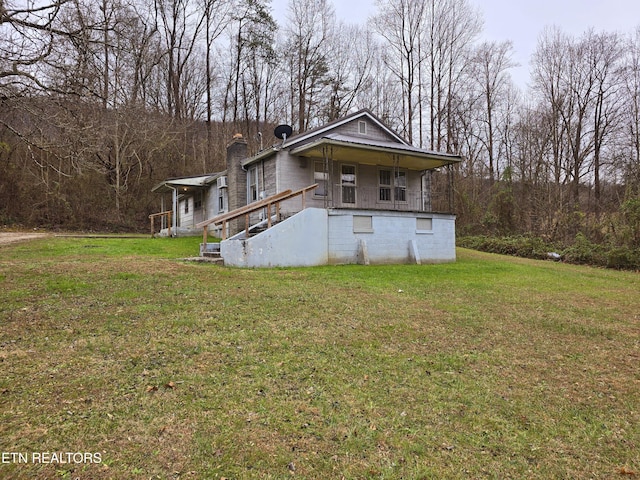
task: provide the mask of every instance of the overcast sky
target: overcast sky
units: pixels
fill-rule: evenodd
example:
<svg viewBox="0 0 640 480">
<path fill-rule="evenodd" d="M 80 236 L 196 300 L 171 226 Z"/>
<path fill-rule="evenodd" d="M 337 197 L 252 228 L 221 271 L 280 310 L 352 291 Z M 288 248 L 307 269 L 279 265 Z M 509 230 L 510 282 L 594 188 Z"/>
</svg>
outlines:
<svg viewBox="0 0 640 480">
<path fill-rule="evenodd" d="M 538 37 L 545 26 L 558 25 L 564 32 L 578 36 L 591 27 L 598 31 L 630 33 L 640 26 L 640 0 L 470 0 L 482 13 L 485 24 L 481 39 L 493 41 L 512 40 L 514 48 L 514 60 L 522 66 L 512 69 L 512 76 L 518 85 L 525 89 L 528 79 L 530 57 L 536 47 Z M 365 23 L 368 17 L 376 13 L 375 0 L 332 0 L 338 18 L 351 23 Z M 285 24 L 286 11 L 289 0 L 271 0 L 275 19 L 281 25 Z"/>
</svg>

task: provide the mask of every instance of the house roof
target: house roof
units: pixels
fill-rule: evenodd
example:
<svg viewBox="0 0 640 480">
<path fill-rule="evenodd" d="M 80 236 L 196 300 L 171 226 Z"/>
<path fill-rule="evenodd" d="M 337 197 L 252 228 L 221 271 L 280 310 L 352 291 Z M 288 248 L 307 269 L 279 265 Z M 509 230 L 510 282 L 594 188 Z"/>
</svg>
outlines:
<svg viewBox="0 0 640 480">
<path fill-rule="evenodd" d="M 263 151 L 244 161 L 241 165 L 246 166 L 275 154 L 281 150 L 287 150 L 293 155 L 312 158 L 324 158 L 326 150 L 328 156 L 331 160 L 364 164 L 388 166 L 395 166 L 415 170 L 428 170 L 459 162 L 463 159 L 458 155 L 435 152 L 418 148 L 411 145 L 395 132 L 385 125 L 370 110 L 364 109 L 335 121 L 285 140 L 282 144 Z M 388 141 L 377 139 L 336 133 L 336 128 L 363 117 L 375 124 L 385 132 L 389 138 Z"/>
<path fill-rule="evenodd" d="M 397 133 L 391 129 L 379 119 L 368 109 L 362 109 L 362 110 L 325 124 L 321 126 L 293 136 L 284 142 L 283 147 L 290 148 L 299 143 L 320 135 L 326 132 L 330 132 L 334 130 L 338 127 L 359 118 L 365 117 L 386 132 L 390 136 L 395 139 L 398 143 L 409 145 L 409 143 Z"/>
<path fill-rule="evenodd" d="M 218 172 L 205 175 L 184 177 L 168 179 L 153 187 L 152 192 L 159 193 L 169 193 L 177 189 L 181 193 L 191 193 L 197 190 L 206 188 L 224 172 Z"/>
<path fill-rule="evenodd" d="M 368 139 L 340 134 L 330 134 L 316 140 L 293 149 L 291 153 L 298 156 L 316 158 L 325 158 L 325 146 L 329 149 L 327 154 L 330 159 L 336 161 L 348 161 L 363 164 L 390 166 L 396 165 L 405 168 L 416 170 L 425 170 L 437 168 L 446 165 L 460 162 L 462 158 L 458 155 L 441 153 L 421 149 L 407 144 Z"/>
</svg>

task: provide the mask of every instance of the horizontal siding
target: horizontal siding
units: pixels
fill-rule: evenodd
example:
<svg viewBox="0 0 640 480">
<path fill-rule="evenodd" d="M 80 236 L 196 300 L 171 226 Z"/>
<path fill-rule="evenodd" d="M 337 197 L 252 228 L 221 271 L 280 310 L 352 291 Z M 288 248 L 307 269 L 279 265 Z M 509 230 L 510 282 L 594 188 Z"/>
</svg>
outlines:
<svg viewBox="0 0 640 480">
<path fill-rule="evenodd" d="M 367 138 L 374 140 L 385 141 L 391 141 L 398 142 L 395 138 L 389 134 L 375 123 L 366 118 L 364 120 L 359 119 L 355 119 L 336 128 L 335 132 L 339 134 L 349 135 L 354 137 Z M 362 135 L 359 130 L 359 121 L 364 121 L 366 124 L 366 135 Z"/>
<path fill-rule="evenodd" d="M 279 161 L 277 173 L 278 175 L 278 191 L 289 189 L 293 191 L 301 189 L 314 184 L 314 160 L 292 156 L 288 152 L 282 151 L 278 154 Z M 296 213 L 302 209 L 302 201 L 301 197 L 296 197 L 281 203 L 281 212 L 286 216 Z M 324 208 L 324 199 L 316 197 L 312 194 L 306 196 L 305 207 Z"/>
</svg>

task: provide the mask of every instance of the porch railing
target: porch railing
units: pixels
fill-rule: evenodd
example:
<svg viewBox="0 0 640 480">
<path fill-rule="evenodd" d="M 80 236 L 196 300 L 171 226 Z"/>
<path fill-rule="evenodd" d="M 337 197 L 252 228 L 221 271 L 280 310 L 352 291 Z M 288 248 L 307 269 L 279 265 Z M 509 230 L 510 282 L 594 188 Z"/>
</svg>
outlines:
<svg viewBox="0 0 640 480">
<path fill-rule="evenodd" d="M 161 226 L 163 217 L 167 217 L 168 236 L 171 237 L 171 226 L 172 210 L 161 212 L 149 215 L 151 232 L 151 237 L 154 237 L 155 231 L 155 218 L 160 216 Z"/>
<path fill-rule="evenodd" d="M 203 228 L 203 244 L 207 245 L 208 227 L 211 225 L 222 224 L 222 240 L 226 239 L 227 223 L 238 218 L 245 217 L 245 234 L 247 237 L 250 226 L 250 215 L 255 212 L 266 208 L 268 221 L 267 228 L 271 228 L 271 207 L 275 208 L 276 219 L 279 219 L 281 202 L 297 196 L 302 196 L 302 209 L 306 208 L 306 194 L 318 187 L 318 183 L 295 191 L 287 190 L 276 194 L 259 201 L 257 201 L 200 223 L 195 226 Z"/>
<path fill-rule="evenodd" d="M 397 187 L 369 187 L 359 186 L 355 187 L 355 195 L 353 191 L 343 192 L 342 185 L 334 185 L 332 198 L 327 202 L 330 207 L 337 208 L 346 208 L 380 210 L 440 212 L 448 212 L 448 202 L 442 196 L 423 191 Z"/>
</svg>

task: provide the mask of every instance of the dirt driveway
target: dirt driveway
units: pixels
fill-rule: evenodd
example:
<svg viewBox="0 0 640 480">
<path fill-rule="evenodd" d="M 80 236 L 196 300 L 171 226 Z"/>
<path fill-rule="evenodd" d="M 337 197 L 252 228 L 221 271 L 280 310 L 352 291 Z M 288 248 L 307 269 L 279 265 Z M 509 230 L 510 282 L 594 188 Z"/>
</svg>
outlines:
<svg viewBox="0 0 640 480">
<path fill-rule="evenodd" d="M 48 236 L 49 234 L 45 233 L 23 232 L 0 232 L 0 245 L 21 241 L 29 240 Z"/>
</svg>

